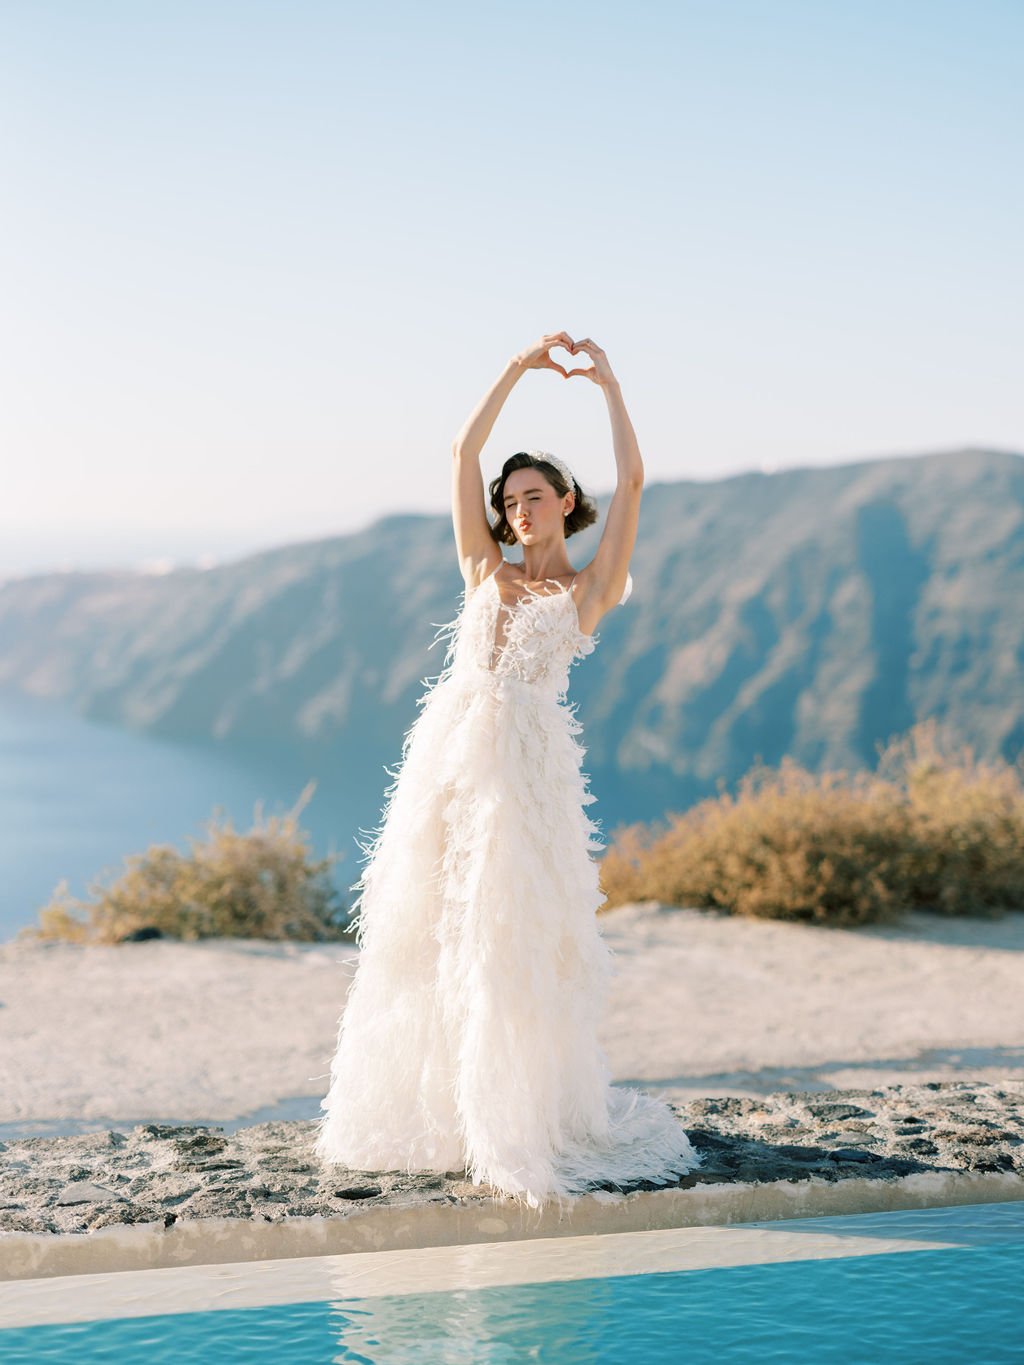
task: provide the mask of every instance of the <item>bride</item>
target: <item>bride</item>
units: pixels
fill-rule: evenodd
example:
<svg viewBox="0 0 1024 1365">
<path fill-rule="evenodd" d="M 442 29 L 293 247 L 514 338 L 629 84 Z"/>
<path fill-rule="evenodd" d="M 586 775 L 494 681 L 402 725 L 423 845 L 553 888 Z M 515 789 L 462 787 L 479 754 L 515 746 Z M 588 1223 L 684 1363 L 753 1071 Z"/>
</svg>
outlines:
<svg viewBox="0 0 1024 1365">
<path fill-rule="evenodd" d="M 595 650 L 599 621 L 631 594 L 629 565 L 637 533 L 644 470 L 637 440 L 607 356 L 592 340 L 549 332 L 513 356 L 462 428 L 453 445 L 453 529 L 464 585 L 458 614 L 437 633 L 448 644 L 443 669 L 418 702 L 419 713 L 404 737 L 402 756 L 356 885 L 358 962 L 343 1013 L 313 1148 L 319 1161 L 361 1171 L 451 1172 L 533 1208 L 599 1187 L 676 1183 L 701 1161 L 668 1105 L 640 1091 L 614 1085 L 598 1038 L 613 967 L 596 915 L 604 900 L 594 853 L 602 849 L 583 762 L 582 727 L 567 700 L 570 668 Z M 523 375 L 538 368 L 586 378 L 603 390 L 611 420 L 617 478 L 600 543 L 590 563 L 577 571 L 569 561 L 566 540 L 598 519 L 596 507 L 562 459 L 536 449 L 511 455 L 485 493 L 479 457 L 506 398 Z M 554 347 L 590 357 L 591 365 L 567 370 L 549 355 Z M 520 547 L 521 559 L 506 562 L 501 545 Z"/>
</svg>

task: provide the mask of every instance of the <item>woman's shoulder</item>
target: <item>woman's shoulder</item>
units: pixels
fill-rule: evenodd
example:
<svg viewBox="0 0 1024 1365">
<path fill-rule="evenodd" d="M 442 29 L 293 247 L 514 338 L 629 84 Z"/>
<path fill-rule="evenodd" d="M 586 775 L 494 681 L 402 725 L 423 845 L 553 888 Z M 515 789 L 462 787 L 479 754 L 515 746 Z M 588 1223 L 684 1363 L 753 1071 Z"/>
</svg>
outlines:
<svg viewBox="0 0 1024 1365">
<path fill-rule="evenodd" d="M 596 596 L 600 591 L 597 585 L 596 574 L 593 570 L 593 562 L 577 572 L 575 580 L 577 595 L 592 593 Z M 633 587 L 633 581 L 631 572 L 627 570 L 626 583 L 617 605 L 624 605 L 631 595 Z"/>
<path fill-rule="evenodd" d="M 464 563 L 462 567 L 464 586 L 467 593 L 471 593 L 485 582 L 488 578 L 497 576 L 505 563 L 504 558 L 496 545 L 497 555 L 489 553 L 479 560 Z"/>
<path fill-rule="evenodd" d="M 590 635 L 594 634 L 605 615 L 617 605 L 623 605 L 632 593 L 632 576 L 627 572 L 626 586 L 617 603 L 609 604 L 604 594 L 603 586 L 599 582 L 590 564 L 577 573 L 572 589 L 576 600 L 577 614 L 581 630 Z"/>
</svg>

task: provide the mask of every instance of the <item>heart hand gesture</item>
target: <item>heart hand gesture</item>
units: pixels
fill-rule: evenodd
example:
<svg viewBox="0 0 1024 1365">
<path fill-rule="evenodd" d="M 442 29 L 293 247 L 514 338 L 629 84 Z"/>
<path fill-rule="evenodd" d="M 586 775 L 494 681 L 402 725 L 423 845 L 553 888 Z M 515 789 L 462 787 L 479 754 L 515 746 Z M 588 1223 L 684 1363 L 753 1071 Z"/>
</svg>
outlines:
<svg viewBox="0 0 1024 1365">
<path fill-rule="evenodd" d="M 540 339 L 513 357 L 513 361 L 524 369 L 537 368 L 551 368 L 566 378 L 578 375 L 586 377 L 602 387 L 616 382 L 604 351 L 589 338 L 577 342 L 567 333 L 563 331 L 543 335 Z M 549 351 L 555 347 L 561 347 L 573 355 L 583 351 L 594 362 L 590 367 L 568 370 L 550 358 Z"/>
<path fill-rule="evenodd" d="M 551 359 L 549 352 L 552 347 L 559 346 L 571 352 L 574 343 L 568 333 L 563 331 L 544 335 L 536 342 L 525 348 L 512 359 L 525 369 L 536 368 L 552 368 L 565 377 L 569 376 L 564 367 Z"/>
<path fill-rule="evenodd" d="M 574 356 L 579 350 L 590 356 L 594 364 L 586 368 L 577 368 L 569 371 L 566 377 L 578 375 L 587 377 L 600 386 L 605 386 L 616 381 L 605 352 L 590 339 L 588 338 L 578 342 L 573 342 L 568 349 Z"/>
</svg>

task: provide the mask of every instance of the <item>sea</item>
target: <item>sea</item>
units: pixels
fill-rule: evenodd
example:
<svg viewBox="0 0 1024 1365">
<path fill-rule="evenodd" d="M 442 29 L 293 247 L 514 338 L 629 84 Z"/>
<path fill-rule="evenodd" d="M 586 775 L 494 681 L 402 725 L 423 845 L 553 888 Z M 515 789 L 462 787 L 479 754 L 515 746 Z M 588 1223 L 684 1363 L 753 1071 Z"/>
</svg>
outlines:
<svg viewBox="0 0 1024 1365">
<path fill-rule="evenodd" d="M 284 814 L 294 806 L 309 781 L 317 784 L 298 818 L 316 857 L 338 854 L 331 877 L 345 903 L 351 903 L 363 856 L 358 842 L 379 823 L 385 788 L 391 781 L 382 763 L 378 776 L 363 774 L 357 779 L 333 759 L 290 761 L 258 752 L 174 742 L 81 717 L 63 703 L 0 692 L 0 942 L 12 939 L 22 927 L 37 924 L 39 911 L 64 880 L 72 896 L 84 898 L 92 881 L 107 883 L 123 869 L 125 857 L 161 842 L 188 852 L 191 838 L 203 839 L 211 816 L 229 817 L 237 830 L 250 829 L 260 802 L 263 815 Z"/>
</svg>

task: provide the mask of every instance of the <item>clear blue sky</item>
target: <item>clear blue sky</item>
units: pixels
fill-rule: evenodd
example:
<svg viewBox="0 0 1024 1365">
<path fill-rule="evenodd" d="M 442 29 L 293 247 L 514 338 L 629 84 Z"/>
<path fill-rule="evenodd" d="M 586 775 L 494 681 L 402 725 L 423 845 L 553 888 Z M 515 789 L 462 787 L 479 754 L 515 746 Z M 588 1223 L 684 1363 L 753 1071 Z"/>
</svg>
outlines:
<svg viewBox="0 0 1024 1365">
<path fill-rule="evenodd" d="M 357 528 L 386 510 L 446 510 L 451 438 L 508 356 L 546 329 L 593 336 L 608 352 L 639 434 L 649 479 L 716 478 L 745 469 L 824 464 L 974 444 L 1022 450 L 1024 5 L 1017 0 L 800 0 L 648 3 L 269 3 L 216 0 L 7 0 L 0 11 L 0 164 L 5 188 L 0 255 L 4 304 L 0 569 L 216 554 Z M 484 455 L 488 478 L 511 450 L 538 444 L 567 458 L 585 487 L 610 488 L 614 469 L 603 397 L 594 385 L 538 372 L 516 386 Z"/>
</svg>

